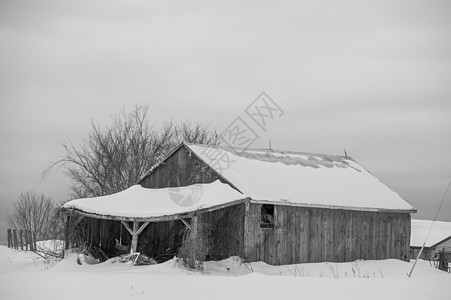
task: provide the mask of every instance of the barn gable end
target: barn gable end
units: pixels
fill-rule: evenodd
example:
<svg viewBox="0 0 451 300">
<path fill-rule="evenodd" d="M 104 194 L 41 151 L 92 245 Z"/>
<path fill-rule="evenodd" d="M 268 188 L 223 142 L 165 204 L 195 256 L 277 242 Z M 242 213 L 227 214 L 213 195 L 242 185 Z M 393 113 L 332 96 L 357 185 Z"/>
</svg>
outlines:
<svg viewBox="0 0 451 300">
<path fill-rule="evenodd" d="M 146 188 L 161 188 L 187 186 L 189 185 L 196 184 L 211 183 L 217 180 L 235 187 L 195 154 L 183 143 L 178 147 L 167 157 L 146 174 L 146 175 L 137 183 Z"/>
</svg>

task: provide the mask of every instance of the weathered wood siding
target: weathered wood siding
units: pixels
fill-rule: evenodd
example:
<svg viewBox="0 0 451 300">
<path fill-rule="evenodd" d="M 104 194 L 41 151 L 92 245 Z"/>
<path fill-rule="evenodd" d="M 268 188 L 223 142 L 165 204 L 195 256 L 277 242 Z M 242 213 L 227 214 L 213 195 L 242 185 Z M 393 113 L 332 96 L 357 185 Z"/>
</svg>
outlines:
<svg viewBox="0 0 451 300">
<path fill-rule="evenodd" d="M 211 168 L 200 160 L 188 149 L 183 145 L 148 175 L 139 182 L 144 188 L 161 188 L 185 186 L 198 183 L 211 183 L 218 179 L 224 181 Z"/>
<path fill-rule="evenodd" d="M 138 237 L 138 244 L 137 251 L 158 259 L 168 250 L 173 255 L 166 258 L 172 258 L 177 252 L 182 242 L 183 236 L 183 231 L 186 227 L 181 220 L 172 220 L 174 221 L 156 222 L 151 222 Z"/>
<path fill-rule="evenodd" d="M 325 261 L 338 262 L 352 261 L 358 259 L 379 259 L 394 258 L 406 260 L 409 256 L 410 232 L 410 213 L 383 213 L 328 209 L 294 207 L 276 205 L 274 213 L 274 228 L 260 228 L 261 210 L 261 204 L 249 204 L 246 210 L 245 235 L 245 256 L 248 261 L 257 261 L 261 260 L 274 265 Z"/>
<path fill-rule="evenodd" d="M 211 235 L 214 246 L 211 253 L 211 259 L 223 259 L 233 255 L 241 256 L 243 252 L 244 242 L 244 203 L 228 207 L 199 215 L 201 221 L 209 225 L 211 229 Z M 86 217 L 76 226 L 76 234 L 71 236 L 71 241 L 72 245 L 87 242 L 91 245 L 102 250 L 109 258 L 119 254 L 114 246 L 116 239 L 121 240 L 122 245 L 131 245 L 131 236 L 123 225 L 118 221 L 90 218 Z M 155 222 L 151 222 L 140 234 L 138 240 L 137 251 L 159 260 L 165 260 L 161 256 L 168 252 L 173 254 L 165 258 L 172 258 L 177 252 L 182 242 L 183 237 L 183 233 L 186 227 L 181 220 L 174 220 L 173 221 Z M 130 227 L 134 226 L 129 222 Z"/>
<path fill-rule="evenodd" d="M 218 260 L 227 258 L 230 256 L 242 256 L 244 245 L 244 204 L 239 204 L 218 210 L 201 214 L 200 218 L 205 224 L 209 224 L 211 227 L 211 234 L 214 246 L 211 255 L 211 259 Z"/>
<path fill-rule="evenodd" d="M 115 256 L 117 251 L 114 246 L 115 244 L 115 239 L 121 240 L 123 245 L 130 245 L 131 241 L 130 235 L 120 221 L 107 220 L 84 217 L 71 234 L 71 243 L 74 245 L 83 246 L 79 244 L 86 242 L 90 245 L 99 248 L 109 257 Z M 73 222 L 75 218 L 71 217 L 71 222 Z"/>
<path fill-rule="evenodd" d="M 122 245 L 131 245 L 131 236 L 127 230 L 120 221 L 99 219 L 85 217 L 77 226 L 75 230 L 75 235 L 71 236 L 72 244 L 78 244 L 86 242 L 93 246 L 101 249 L 109 258 L 119 254 L 115 247 L 115 239 L 120 240 Z M 176 251 L 180 245 L 182 238 L 182 232 L 185 226 L 180 220 L 173 220 L 175 221 L 153 222 L 148 225 L 139 236 L 138 241 L 137 251 L 145 254 L 151 257 L 157 257 L 169 249 Z M 130 221 L 130 227 L 134 227 Z"/>
</svg>

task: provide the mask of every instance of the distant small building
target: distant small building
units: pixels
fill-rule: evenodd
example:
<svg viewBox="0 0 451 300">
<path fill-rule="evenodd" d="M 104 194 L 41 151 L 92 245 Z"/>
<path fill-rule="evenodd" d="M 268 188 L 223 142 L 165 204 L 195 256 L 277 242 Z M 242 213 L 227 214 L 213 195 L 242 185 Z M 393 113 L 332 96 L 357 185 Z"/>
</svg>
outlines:
<svg viewBox="0 0 451 300">
<path fill-rule="evenodd" d="M 350 157 L 344 156 L 263 149 L 246 149 L 222 146 L 209 146 L 182 143 L 169 154 L 163 161 L 151 169 L 135 186 L 116 194 L 95 198 L 74 200 L 63 205 L 69 215 L 68 228 L 75 229 L 76 234 L 67 237 L 69 243 L 76 237 L 100 248 L 107 254 L 114 253 L 114 240 L 118 239 L 122 243 L 153 257 L 158 257 L 169 250 L 176 251 L 181 241 L 180 230 L 201 221 L 212 227 L 213 248 L 210 259 L 221 259 L 236 255 L 248 261 L 263 261 L 275 265 L 314 262 L 342 262 L 360 259 L 383 259 L 392 258 L 409 260 L 411 214 L 417 210 Z"/>
<path fill-rule="evenodd" d="M 436 260 L 440 252 L 444 252 L 445 258 L 448 262 L 451 262 L 451 222 L 436 221 L 433 225 L 431 230 L 432 221 L 428 220 L 424 220 L 412 219 L 411 238 L 410 240 L 411 254 L 412 259 L 416 258 L 424 242 L 426 242 L 422 253 L 420 257 L 421 259 L 430 260 Z M 430 233 L 426 241 L 426 238 L 430 229 L 431 229 Z"/>
</svg>

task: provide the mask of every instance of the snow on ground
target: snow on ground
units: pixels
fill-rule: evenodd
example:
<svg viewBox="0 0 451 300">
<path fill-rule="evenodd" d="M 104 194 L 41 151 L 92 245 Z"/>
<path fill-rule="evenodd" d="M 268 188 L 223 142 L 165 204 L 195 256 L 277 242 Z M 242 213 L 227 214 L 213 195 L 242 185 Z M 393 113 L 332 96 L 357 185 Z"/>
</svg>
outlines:
<svg viewBox="0 0 451 300">
<path fill-rule="evenodd" d="M 0 299 L 121 299 L 266 299 L 295 298 L 318 299 L 418 299 L 432 298 L 437 299 L 451 299 L 451 275 L 430 267 L 428 262 L 423 261 L 418 264 L 411 278 L 406 275 L 413 264 L 397 260 L 367 261 L 359 261 L 348 263 L 330 263 L 302 264 L 283 266 L 271 266 L 261 262 L 245 264 L 236 256 L 223 261 L 206 263 L 203 273 L 188 272 L 172 260 L 162 264 L 138 267 L 127 264 L 106 262 L 96 265 L 77 265 L 76 254 L 69 255 L 52 268 L 41 268 L 31 254 L 0 246 Z"/>
</svg>

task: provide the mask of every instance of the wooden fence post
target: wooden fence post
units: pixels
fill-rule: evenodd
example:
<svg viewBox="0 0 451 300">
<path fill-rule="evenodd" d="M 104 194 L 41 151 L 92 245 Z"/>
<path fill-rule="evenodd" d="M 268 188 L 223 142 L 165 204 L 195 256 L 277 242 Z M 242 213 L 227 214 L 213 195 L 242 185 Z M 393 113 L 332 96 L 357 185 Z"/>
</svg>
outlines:
<svg viewBox="0 0 451 300">
<path fill-rule="evenodd" d="M 34 251 L 35 251 L 39 250 L 37 249 L 36 238 L 36 232 L 33 232 L 33 243 Z"/>
<path fill-rule="evenodd" d="M 19 241 L 21 250 L 23 250 L 24 243 L 23 242 L 23 230 L 19 230 Z"/>
<path fill-rule="evenodd" d="M 12 248 L 12 238 L 11 229 L 9 229 L 7 230 L 8 244 L 8 248 Z"/>
<path fill-rule="evenodd" d="M 18 246 L 17 233 L 16 229 L 13 229 L 13 235 L 14 245 L 14 249 L 18 249 Z"/>
<path fill-rule="evenodd" d="M 25 239 L 25 249 L 26 251 L 30 250 L 28 244 L 29 244 L 28 237 L 28 230 L 26 230 L 24 231 Z"/>
</svg>

